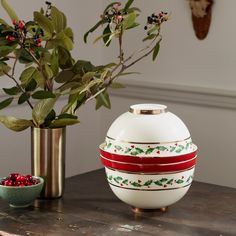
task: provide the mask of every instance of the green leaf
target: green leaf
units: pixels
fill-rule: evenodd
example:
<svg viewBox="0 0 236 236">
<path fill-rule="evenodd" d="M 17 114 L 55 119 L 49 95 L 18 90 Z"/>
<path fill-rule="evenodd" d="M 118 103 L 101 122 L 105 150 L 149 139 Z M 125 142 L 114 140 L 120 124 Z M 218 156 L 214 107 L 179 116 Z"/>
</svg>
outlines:
<svg viewBox="0 0 236 236">
<path fill-rule="evenodd" d="M 124 11 L 127 11 L 133 3 L 135 1 L 133 0 L 128 0 L 124 8 Z"/>
<path fill-rule="evenodd" d="M 78 117 L 74 115 L 66 113 L 60 115 L 59 114 L 58 119 L 77 119 Z"/>
<path fill-rule="evenodd" d="M 50 48 L 55 48 L 55 46 L 60 46 L 64 48 L 69 51 L 71 51 L 72 50 L 74 45 L 72 40 L 66 35 L 64 31 L 61 31 L 61 32 L 57 34 L 56 38 L 52 40 L 48 43 L 47 48 L 52 49 Z"/>
<path fill-rule="evenodd" d="M 130 152 L 132 149 L 130 148 L 126 148 L 125 153 L 125 154 Z"/>
<path fill-rule="evenodd" d="M 61 92 L 63 92 L 70 89 L 77 88 L 79 86 L 81 86 L 81 83 L 72 81 L 73 82 L 69 82 L 64 84 L 57 89 Z"/>
<path fill-rule="evenodd" d="M 107 25 L 103 32 L 103 40 L 106 46 L 108 47 L 109 46 L 111 41 L 109 41 L 110 36 L 112 32 L 111 33 L 110 26 L 108 23 Z"/>
<path fill-rule="evenodd" d="M 41 99 L 54 98 L 56 97 L 55 94 L 51 93 L 53 92 L 47 91 L 41 90 L 43 91 L 36 91 L 33 95 L 32 93 L 32 98 L 37 99 Z"/>
<path fill-rule="evenodd" d="M 42 88 L 44 88 L 44 82 L 45 80 L 42 75 L 41 72 L 40 73 L 37 69 L 33 75 L 33 79 L 31 79 L 31 81 L 29 83 L 26 87 L 26 89 L 28 85 L 29 87 L 31 83 L 34 79 L 36 82 L 38 87 L 39 86 Z M 33 91 L 34 89 L 30 90 L 28 91 Z"/>
<path fill-rule="evenodd" d="M 156 36 L 156 34 L 151 34 L 149 35 L 142 40 L 144 42 L 148 40 L 154 39 Z"/>
<path fill-rule="evenodd" d="M 0 61 L 0 76 L 5 75 L 5 73 L 8 73 L 11 69 L 10 65 L 9 67 L 5 62 Z"/>
<path fill-rule="evenodd" d="M 87 39 L 88 35 L 96 30 L 99 26 L 103 25 L 103 24 L 107 21 L 103 19 L 98 22 L 97 23 L 97 24 L 92 27 L 89 31 L 84 34 L 84 42 L 87 43 Z"/>
<path fill-rule="evenodd" d="M 146 154 L 151 154 L 154 150 L 154 148 L 148 148 L 145 153 Z"/>
<path fill-rule="evenodd" d="M 17 15 L 10 5 L 8 4 L 6 0 L 1 0 L 1 4 L 2 6 L 8 14 L 12 21 L 13 20 L 19 21 L 19 19 Z"/>
<path fill-rule="evenodd" d="M 20 80 L 22 84 L 23 85 L 24 85 L 28 84 L 33 77 L 34 74 L 37 69 L 34 67 L 30 67 L 26 69 L 21 73 Z"/>
<path fill-rule="evenodd" d="M 52 6 L 51 9 L 51 14 L 52 22 L 57 33 L 58 31 L 58 33 L 65 29 L 67 23 L 66 22 L 66 18 L 63 12 L 59 11 L 55 6 Z"/>
<path fill-rule="evenodd" d="M 73 43 L 74 40 L 74 34 L 71 28 L 69 27 L 68 27 L 64 29 L 64 33 L 70 38 Z"/>
<path fill-rule="evenodd" d="M 142 185 L 136 182 L 131 182 L 131 185 L 135 187 L 142 187 Z"/>
<path fill-rule="evenodd" d="M 140 25 L 139 23 L 135 22 L 133 24 L 126 28 L 126 30 L 132 29 Z"/>
<path fill-rule="evenodd" d="M 153 58 L 152 56 L 153 62 L 155 60 L 159 52 L 160 48 L 160 43 L 158 42 L 155 46 L 153 52 Z"/>
<path fill-rule="evenodd" d="M 177 184 L 181 184 L 185 182 L 183 181 L 185 180 L 179 179 L 175 181 Z"/>
<path fill-rule="evenodd" d="M 155 148 L 161 151 L 164 151 L 168 149 L 164 146 L 158 146 Z"/>
<path fill-rule="evenodd" d="M 153 180 L 149 180 L 145 182 L 144 185 L 145 186 L 150 186 L 153 182 Z"/>
<path fill-rule="evenodd" d="M 56 113 L 54 109 L 51 110 L 51 111 L 45 119 L 44 125 L 45 127 L 49 127 L 52 121 L 55 120 L 56 116 Z"/>
<path fill-rule="evenodd" d="M 71 81 L 75 75 L 71 70 L 64 70 L 60 72 L 55 79 L 56 82 L 59 83 L 63 83 Z"/>
<path fill-rule="evenodd" d="M 17 132 L 22 131 L 33 125 L 32 121 L 23 119 L 17 119 L 13 117 L 9 116 L 0 116 L 0 122 L 2 123 L 8 128 L 12 130 Z"/>
<path fill-rule="evenodd" d="M 53 73 L 54 77 L 55 76 L 59 73 L 59 64 L 58 51 L 55 49 L 54 49 L 51 56 L 51 69 Z"/>
<path fill-rule="evenodd" d="M 118 150 L 122 150 L 123 148 L 121 146 L 115 145 L 115 148 Z"/>
<path fill-rule="evenodd" d="M 138 153 L 139 154 L 145 152 L 140 148 L 135 148 L 135 149 Z"/>
<path fill-rule="evenodd" d="M 139 152 L 135 150 L 136 151 L 132 151 L 130 154 L 134 156 L 138 155 L 139 153 Z"/>
<path fill-rule="evenodd" d="M 60 68 L 63 69 L 67 69 L 72 67 L 73 65 L 73 60 L 69 51 L 64 48 L 59 46 L 58 49 L 59 65 Z"/>
<path fill-rule="evenodd" d="M 34 91 L 37 87 L 38 84 L 37 83 L 35 79 L 31 79 L 30 81 L 25 88 L 25 91 L 29 92 Z M 34 78 L 34 75 L 33 76 Z"/>
<path fill-rule="evenodd" d="M 120 83 L 113 82 L 110 86 L 110 87 L 114 89 L 119 89 L 127 87 L 126 86 Z"/>
<path fill-rule="evenodd" d="M 128 15 L 124 20 L 122 24 L 123 25 L 123 29 L 125 30 L 131 27 L 135 23 L 136 17 L 137 16 L 135 12 L 133 12 L 129 14 Z"/>
<path fill-rule="evenodd" d="M 23 64 L 27 64 L 33 62 L 34 60 L 33 58 L 26 49 L 22 49 L 22 48 L 20 49 L 16 49 L 15 52 L 16 56 L 19 58 L 19 62 Z"/>
<path fill-rule="evenodd" d="M 57 119 L 53 121 L 52 122 L 50 126 L 48 127 L 53 128 L 58 128 L 67 126 L 72 125 L 74 125 L 80 123 L 79 120 L 75 119 L 64 118 L 62 119 Z"/>
<path fill-rule="evenodd" d="M 163 178 L 159 181 L 161 182 L 162 182 L 162 183 L 167 181 L 169 179 L 165 178 Z"/>
<path fill-rule="evenodd" d="M 94 74 L 95 76 L 95 72 L 88 72 L 84 74 L 82 78 L 82 82 L 85 83 L 89 82 L 92 78 L 93 80 Z"/>
<path fill-rule="evenodd" d="M 2 19 L 0 17 L 0 26 L 2 24 L 8 26 L 8 23 Z"/>
<path fill-rule="evenodd" d="M 49 18 L 39 12 L 34 12 L 34 19 L 44 31 L 48 36 L 47 38 L 51 38 L 53 33 L 54 33 L 54 27 L 52 21 L 49 20 Z"/>
<path fill-rule="evenodd" d="M 162 186 L 163 185 L 161 181 L 155 181 L 154 183 L 159 186 Z"/>
<path fill-rule="evenodd" d="M 17 87 L 15 86 L 11 88 L 3 88 L 3 90 L 6 94 L 11 95 L 17 95 L 21 90 Z"/>
<path fill-rule="evenodd" d="M 108 92 L 107 91 L 103 91 L 105 92 L 99 94 L 96 98 L 96 107 L 95 107 L 97 111 L 100 107 L 102 107 L 103 106 L 109 109 L 111 108 L 111 104 Z"/>
<path fill-rule="evenodd" d="M 73 67 L 73 69 L 72 69 L 75 74 L 80 74 L 82 76 L 85 74 L 83 73 L 94 71 L 95 67 L 90 61 L 80 60 L 79 59 Z"/>
<path fill-rule="evenodd" d="M 90 83 L 83 85 L 85 86 L 81 88 L 80 93 L 81 93 L 85 92 L 90 91 L 91 88 L 96 85 L 99 84 L 103 83 L 103 80 L 99 79 L 95 79 L 89 82 Z"/>
<path fill-rule="evenodd" d="M 30 98 L 30 94 L 26 92 L 24 93 L 22 93 L 18 100 L 18 103 L 19 105 L 24 103 Z"/>
<path fill-rule="evenodd" d="M 174 180 L 175 179 L 171 179 L 165 184 L 172 184 Z"/>
<path fill-rule="evenodd" d="M 9 98 L 7 99 L 3 100 L 5 101 L 0 102 L 0 110 L 4 109 L 5 108 L 11 104 L 14 98 Z"/>
<path fill-rule="evenodd" d="M 152 33 L 159 30 L 159 26 L 158 25 L 154 25 L 151 29 L 147 31 L 147 35 L 151 35 Z"/>
<path fill-rule="evenodd" d="M 45 64 L 44 66 L 46 74 L 48 79 L 52 79 L 53 75 L 53 71 L 52 70 L 48 64 Z"/>
<path fill-rule="evenodd" d="M 47 98 L 49 99 L 44 99 L 39 101 L 34 107 L 32 113 L 33 119 L 35 123 L 39 126 L 44 123 L 45 119 L 46 118 L 53 108 L 57 99 L 58 98 Z"/>
<path fill-rule="evenodd" d="M 12 51 L 13 53 L 14 48 L 10 46 L 0 46 L 0 57 L 4 57 L 11 53 Z"/>
</svg>

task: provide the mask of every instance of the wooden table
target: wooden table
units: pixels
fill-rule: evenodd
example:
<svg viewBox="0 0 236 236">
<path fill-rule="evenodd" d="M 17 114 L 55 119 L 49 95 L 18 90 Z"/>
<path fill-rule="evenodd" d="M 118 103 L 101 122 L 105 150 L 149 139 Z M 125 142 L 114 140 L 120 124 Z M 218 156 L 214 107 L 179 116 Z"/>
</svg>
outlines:
<svg viewBox="0 0 236 236">
<path fill-rule="evenodd" d="M 188 235 L 193 236 L 223 236 L 236 235 L 236 189 L 228 188 L 204 183 L 194 182 L 189 192 L 182 200 L 170 207 L 166 213 L 154 212 L 150 213 L 134 214 L 129 206 L 123 203 L 113 195 L 106 181 L 105 177 L 104 170 L 98 170 L 86 174 L 80 175 L 67 179 L 66 184 L 66 191 L 63 199 L 55 200 L 36 200 L 34 206 L 24 209 L 12 209 L 4 202 L 0 201 L 0 231 L 22 235 L 30 235 L 67 236 L 74 235 L 105 236 L 122 235 L 133 236 L 147 236 L 151 235 L 164 236 L 184 236 Z"/>
</svg>

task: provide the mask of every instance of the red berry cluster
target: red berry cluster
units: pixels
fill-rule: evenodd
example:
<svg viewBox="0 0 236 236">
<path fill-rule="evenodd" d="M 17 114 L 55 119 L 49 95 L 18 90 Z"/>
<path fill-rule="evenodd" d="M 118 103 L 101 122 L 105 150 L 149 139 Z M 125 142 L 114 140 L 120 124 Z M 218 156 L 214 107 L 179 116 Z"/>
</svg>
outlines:
<svg viewBox="0 0 236 236">
<path fill-rule="evenodd" d="M 14 26 L 14 31 L 9 33 L 10 34 L 6 36 L 6 39 L 10 42 L 12 42 L 19 38 L 20 38 L 21 34 L 25 34 L 27 33 L 24 21 L 20 20 L 18 23 L 17 20 L 13 20 L 12 23 Z"/>
<path fill-rule="evenodd" d="M 39 180 L 33 178 L 32 175 L 22 175 L 18 173 L 11 173 L 9 176 L 0 182 L 0 185 L 7 186 L 19 187 L 30 186 L 35 185 L 39 183 Z"/>
<path fill-rule="evenodd" d="M 43 29 L 39 28 L 37 30 L 34 28 L 32 28 L 33 34 L 28 33 L 26 25 L 28 24 L 26 23 L 22 20 L 16 21 L 18 20 L 14 20 L 12 21 L 13 27 L 14 25 L 13 31 L 8 32 L 8 34 L 6 37 L 7 41 L 10 42 L 18 41 L 22 48 L 28 47 L 29 48 L 33 46 L 34 47 L 41 47 L 42 45 L 42 38 L 44 35 Z M 29 40 L 33 40 L 34 43 L 29 43 L 28 39 Z"/>
<path fill-rule="evenodd" d="M 118 2 L 114 4 L 105 12 L 105 16 L 101 16 L 104 17 L 109 23 L 112 22 L 116 24 L 117 24 L 121 23 L 124 19 L 124 15 L 127 15 L 127 12 L 125 12 L 120 9 L 121 5 L 121 4 L 122 3 Z"/>
</svg>

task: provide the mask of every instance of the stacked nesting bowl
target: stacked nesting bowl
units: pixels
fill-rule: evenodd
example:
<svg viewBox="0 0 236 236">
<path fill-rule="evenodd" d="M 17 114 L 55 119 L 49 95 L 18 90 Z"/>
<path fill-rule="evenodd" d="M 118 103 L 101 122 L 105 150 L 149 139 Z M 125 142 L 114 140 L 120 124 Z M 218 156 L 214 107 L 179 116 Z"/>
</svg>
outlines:
<svg viewBox="0 0 236 236">
<path fill-rule="evenodd" d="M 114 121 L 107 133 L 105 143 L 100 145 L 100 155 L 102 164 L 104 165 L 108 182 L 112 190 L 117 197 L 124 202 L 136 208 L 143 209 L 160 209 L 171 205 L 181 199 L 187 192 L 192 182 L 196 162 L 197 152 L 197 148 L 192 142 L 189 131 L 183 122 L 175 115 L 167 110 L 166 106 L 158 104 L 139 104 L 131 106 L 129 111 L 123 114 Z"/>
</svg>

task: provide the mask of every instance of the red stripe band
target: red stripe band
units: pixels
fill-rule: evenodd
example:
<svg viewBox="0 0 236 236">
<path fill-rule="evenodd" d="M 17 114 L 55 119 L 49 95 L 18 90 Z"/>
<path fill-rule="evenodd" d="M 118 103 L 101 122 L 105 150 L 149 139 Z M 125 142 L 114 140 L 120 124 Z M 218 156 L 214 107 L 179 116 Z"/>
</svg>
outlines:
<svg viewBox="0 0 236 236">
<path fill-rule="evenodd" d="M 109 160 L 102 158 L 101 159 L 102 164 L 106 167 L 115 169 L 120 170 L 132 172 L 140 172 L 147 173 L 154 172 L 152 173 L 159 172 L 165 172 L 180 171 L 188 169 L 192 167 L 196 164 L 196 158 L 193 159 L 187 162 L 174 164 L 166 165 L 141 165 L 135 164 L 121 163 L 113 162 Z"/>
<path fill-rule="evenodd" d="M 132 156 L 128 156 L 110 153 L 100 149 L 100 154 L 107 159 L 108 159 L 112 161 L 127 162 L 137 164 L 165 164 L 174 163 L 191 160 L 191 159 L 195 157 L 197 153 L 197 151 L 194 151 L 194 152 L 182 155 L 169 157 L 144 157 Z"/>
</svg>

